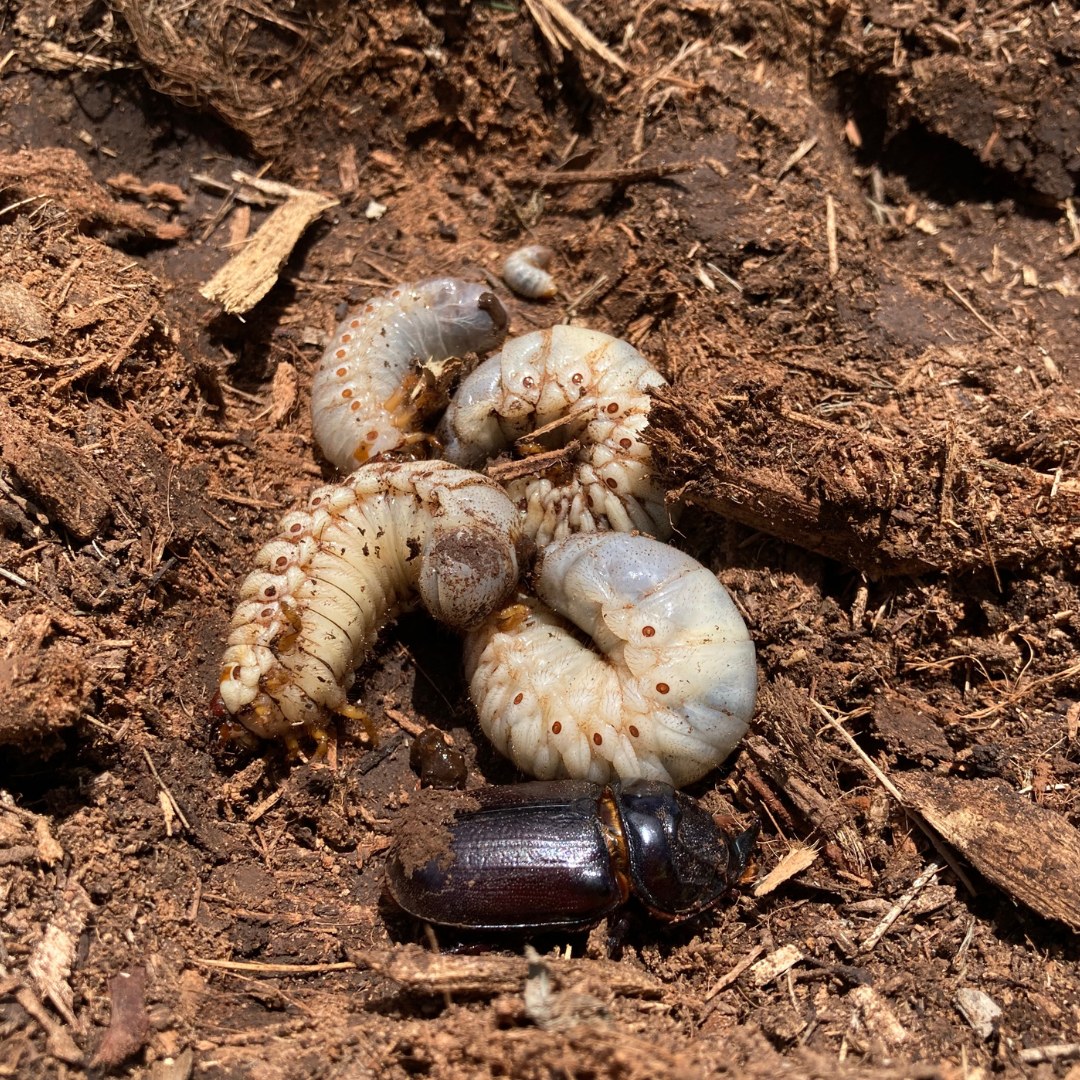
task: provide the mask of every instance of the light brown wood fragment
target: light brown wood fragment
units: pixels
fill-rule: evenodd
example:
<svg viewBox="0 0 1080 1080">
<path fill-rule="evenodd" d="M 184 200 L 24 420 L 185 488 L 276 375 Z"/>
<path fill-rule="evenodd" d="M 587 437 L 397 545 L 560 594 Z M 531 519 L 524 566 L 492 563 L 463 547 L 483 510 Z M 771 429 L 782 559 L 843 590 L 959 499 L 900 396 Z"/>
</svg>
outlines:
<svg viewBox="0 0 1080 1080">
<path fill-rule="evenodd" d="M 766 895 L 788 880 L 805 870 L 817 860 L 818 849 L 810 847 L 793 847 L 772 870 L 755 885 L 753 892 L 755 899 Z"/>
<path fill-rule="evenodd" d="M 437 994 L 446 992 L 490 995 L 520 992 L 529 973 L 529 964 L 525 957 L 493 954 L 479 956 L 436 954 L 415 945 L 407 945 L 388 951 L 366 951 L 353 954 L 357 961 L 384 976 L 409 988 Z M 585 976 L 603 981 L 613 995 L 633 997 L 661 997 L 663 985 L 647 973 L 627 964 L 600 960 L 556 959 L 545 957 L 544 962 L 559 981 Z"/>
<path fill-rule="evenodd" d="M 622 59 L 602 42 L 571 12 L 558 0 L 525 0 L 526 8 L 551 46 L 556 57 L 561 57 L 560 48 L 572 49 L 574 44 L 624 72 L 629 72 L 629 67 Z"/>
<path fill-rule="evenodd" d="M 40 994 L 49 1001 L 71 1028 L 79 1031 L 83 1027 L 74 1012 L 74 992 L 69 982 L 75 961 L 78 941 L 95 906 L 82 886 L 76 882 L 69 885 L 65 891 L 56 913 L 32 952 L 27 964 L 27 970 Z"/>
<path fill-rule="evenodd" d="M 1076 884 L 1080 879 L 1080 833 L 1054 811 L 1031 804 L 1002 781 L 968 780 L 922 773 L 892 775 L 907 804 L 918 812 L 936 831 L 990 881 L 1045 918 L 1060 920 L 1074 930 L 1080 930 L 1080 892 Z"/>
<path fill-rule="evenodd" d="M 206 299 L 219 301 L 226 312 L 239 315 L 252 309 L 276 283 L 281 268 L 308 226 L 326 210 L 337 205 L 337 201 L 315 192 L 297 192 L 271 213 L 243 250 L 221 268 L 200 291 Z"/>
<path fill-rule="evenodd" d="M 299 376 L 294 366 L 286 361 L 281 361 L 275 370 L 271 386 L 271 405 L 267 420 L 276 427 L 281 425 L 296 409 L 299 391 Z"/>
</svg>

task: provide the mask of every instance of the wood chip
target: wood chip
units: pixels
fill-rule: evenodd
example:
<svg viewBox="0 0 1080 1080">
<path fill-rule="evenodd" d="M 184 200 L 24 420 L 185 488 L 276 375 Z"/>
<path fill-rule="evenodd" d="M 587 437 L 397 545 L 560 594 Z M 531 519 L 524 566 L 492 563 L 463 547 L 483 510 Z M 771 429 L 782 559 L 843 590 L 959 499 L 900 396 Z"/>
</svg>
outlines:
<svg viewBox="0 0 1080 1080">
<path fill-rule="evenodd" d="M 766 895 L 788 880 L 807 869 L 818 857 L 818 849 L 810 847 L 795 847 L 787 853 L 773 869 L 754 886 L 753 893 L 755 899 Z"/>
<path fill-rule="evenodd" d="M 762 987 L 787 971 L 804 959 L 804 954 L 794 943 L 779 948 L 752 966 L 750 970 L 755 985 Z"/>
<path fill-rule="evenodd" d="M 90 1063 L 90 1068 L 111 1071 L 138 1052 L 146 1043 L 149 1032 L 149 1020 L 146 1008 L 146 968 L 140 965 L 126 971 L 122 971 L 109 981 L 111 1008 L 110 1024 Z"/>
<path fill-rule="evenodd" d="M 78 1031 L 80 1027 L 73 1010 L 73 992 L 69 981 L 76 954 L 77 945 L 94 905 L 81 885 L 73 882 L 65 891 L 57 912 L 28 960 L 27 970 L 42 997 L 47 998 L 68 1024 Z"/>
<path fill-rule="evenodd" d="M 225 311 L 234 314 L 241 314 L 250 310 L 268 293 L 278 279 L 279 272 L 305 230 L 326 210 L 337 205 L 338 201 L 318 193 L 298 191 L 294 192 L 266 219 L 243 250 L 220 269 L 200 291 L 205 298 L 220 302 Z"/>
<path fill-rule="evenodd" d="M 162 181 L 146 183 L 131 173 L 120 173 L 106 179 L 107 186 L 118 193 L 141 197 L 149 200 L 170 202 L 180 207 L 187 205 L 188 196 L 179 185 Z"/>
<path fill-rule="evenodd" d="M 857 986 L 850 992 L 849 999 L 857 1006 L 856 1018 L 871 1036 L 879 1039 L 888 1047 L 895 1047 L 907 1040 L 908 1034 L 899 1021 L 888 1002 L 871 986 Z"/>
<path fill-rule="evenodd" d="M 1002 1010 L 993 999 L 983 992 L 974 988 L 962 987 L 956 991 L 954 1003 L 961 1014 L 981 1039 L 985 1041 L 995 1033 L 1003 1016 Z"/>
<path fill-rule="evenodd" d="M 276 367 L 271 386 L 271 402 L 268 419 L 273 426 L 278 427 L 295 411 L 299 393 L 299 376 L 295 367 L 286 361 L 282 361 Z"/>
<path fill-rule="evenodd" d="M 35 815 L 33 828 L 36 845 L 36 855 L 39 861 L 51 867 L 64 858 L 65 852 L 62 846 L 53 836 L 50 829 L 48 819 L 43 816 Z"/>
<path fill-rule="evenodd" d="M 919 773 L 892 775 L 906 802 L 989 880 L 1045 918 L 1059 920 L 1074 930 L 1080 930 L 1080 895 L 1075 886 L 1080 877 L 1080 833 L 1055 812 L 1032 804 L 1000 780 L 970 780 Z"/>
</svg>

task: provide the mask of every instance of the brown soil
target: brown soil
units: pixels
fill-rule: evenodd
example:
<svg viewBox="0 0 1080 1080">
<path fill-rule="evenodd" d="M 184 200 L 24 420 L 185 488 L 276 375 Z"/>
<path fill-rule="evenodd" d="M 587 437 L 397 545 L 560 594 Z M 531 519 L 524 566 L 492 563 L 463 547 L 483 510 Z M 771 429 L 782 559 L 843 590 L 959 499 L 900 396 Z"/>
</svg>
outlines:
<svg viewBox="0 0 1080 1080">
<path fill-rule="evenodd" d="M 1080 1057 L 1080 875 L 1079 326 L 1080 26 L 1068 5 L 658 0 L 576 4 L 569 29 L 552 0 L 357 4 L 26 0 L 0 21 L 0 1064 L 3 1075 L 561 1077 L 1076 1076 Z M 657 401 L 651 435 L 672 489 L 687 500 L 678 543 L 717 570 L 746 615 L 757 645 L 763 690 L 752 734 L 730 768 L 693 788 L 711 811 L 763 818 L 757 873 L 779 872 L 691 926 L 630 922 L 618 961 L 607 958 L 606 931 L 535 944 L 545 959 L 522 960 L 522 941 L 496 942 L 494 954 L 424 952 L 425 934 L 381 897 L 385 849 L 417 783 L 408 742 L 429 723 L 450 732 L 475 784 L 515 780 L 474 727 L 453 636 L 411 616 L 387 633 L 357 683 L 381 733 L 378 747 L 342 738 L 326 763 L 288 762 L 278 748 L 219 745 L 210 703 L 231 603 L 253 553 L 284 510 L 330 472 L 313 451 L 306 405 L 311 370 L 336 319 L 372 290 L 437 272 L 496 275 L 507 252 L 526 240 L 554 247 L 562 295 L 551 304 L 503 298 L 517 333 L 573 317 L 636 343 L 674 383 Z M 266 297 L 244 315 L 227 315 L 198 291 L 272 212 L 236 169 L 337 199 L 303 234 Z"/>
</svg>

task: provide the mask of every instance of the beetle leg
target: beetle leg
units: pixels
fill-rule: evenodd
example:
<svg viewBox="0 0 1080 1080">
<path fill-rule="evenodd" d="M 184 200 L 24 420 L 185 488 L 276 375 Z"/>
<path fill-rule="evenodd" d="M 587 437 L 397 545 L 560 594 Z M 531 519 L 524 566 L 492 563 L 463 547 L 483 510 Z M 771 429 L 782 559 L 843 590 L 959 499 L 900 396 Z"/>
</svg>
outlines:
<svg viewBox="0 0 1080 1080">
<path fill-rule="evenodd" d="M 357 721 L 361 724 L 368 738 L 372 745 L 377 745 L 378 740 L 376 727 L 369 714 L 361 707 L 347 702 L 334 707 L 333 712 L 348 720 Z"/>
</svg>

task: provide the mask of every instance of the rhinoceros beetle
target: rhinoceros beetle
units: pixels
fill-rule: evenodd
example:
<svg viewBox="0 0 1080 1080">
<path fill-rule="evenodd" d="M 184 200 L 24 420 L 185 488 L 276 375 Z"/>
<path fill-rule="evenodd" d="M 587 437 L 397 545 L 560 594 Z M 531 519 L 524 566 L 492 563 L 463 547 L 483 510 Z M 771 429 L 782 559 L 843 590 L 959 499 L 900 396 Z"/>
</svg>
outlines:
<svg viewBox="0 0 1080 1080">
<path fill-rule="evenodd" d="M 757 823 L 737 836 L 727 833 L 695 800 L 660 782 L 639 780 L 605 785 L 582 781 L 536 782 L 458 792 L 421 791 L 406 811 L 388 862 L 388 892 L 404 911 L 435 924 L 475 930 L 583 929 L 600 921 L 634 896 L 656 917 L 669 921 L 688 919 L 715 905 L 742 874 L 759 829 Z"/>
</svg>

